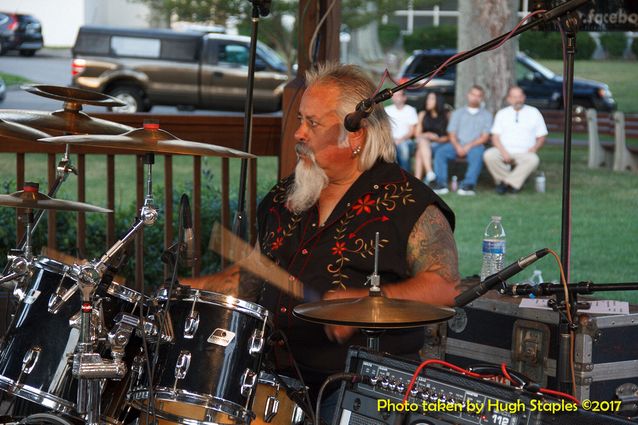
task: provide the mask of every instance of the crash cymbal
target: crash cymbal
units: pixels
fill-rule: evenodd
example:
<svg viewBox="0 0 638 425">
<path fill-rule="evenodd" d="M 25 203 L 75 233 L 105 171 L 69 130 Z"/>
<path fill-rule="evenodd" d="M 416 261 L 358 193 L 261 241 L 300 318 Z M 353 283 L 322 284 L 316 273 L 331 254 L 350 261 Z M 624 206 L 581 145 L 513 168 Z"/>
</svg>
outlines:
<svg viewBox="0 0 638 425">
<path fill-rule="evenodd" d="M 369 329 L 385 329 L 417 327 L 446 320 L 452 317 L 455 312 L 452 308 L 434 306 L 409 300 L 392 299 L 381 296 L 368 296 L 360 298 L 354 298 L 326 300 L 298 305 L 293 310 L 294 315 L 304 320 L 324 324 L 354 326 Z"/>
<path fill-rule="evenodd" d="M 120 135 L 85 135 L 50 137 L 38 140 L 42 142 L 61 144 L 82 145 L 97 147 L 106 147 L 136 151 L 142 153 L 150 152 L 154 153 L 228 157 L 235 158 L 256 158 L 251 154 L 229 148 L 203 143 L 182 140 L 168 132 L 160 129 L 158 124 L 145 124 L 144 128 L 136 129 Z"/>
<path fill-rule="evenodd" d="M 0 143 L 4 141 L 18 142 L 27 141 L 35 141 L 41 138 L 48 137 L 50 136 L 48 134 L 33 128 L 24 125 L 11 122 L 0 119 Z"/>
<path fill-rule="evenodd" d="M 118 99 L 98 92 L 71 87 L 40 84 L 21 85 L 22 89 L 30 93 L 45 97 L 72 103 L 85 104 L 108 107 L 114 107 L 125 106 L 125 104 Z"/>
<path fill-rule="evenodd" d="M 133 129 L 132 127 L 106 120 L 94 118 L 78 110 L 61 110 L 53 112 L 22 110 L 6 110 L 0 110 L 0 119 L 7 121 L 24 125 L 49 133 L 62 132 L 77 134 L 121 134 Z"/>
<path fill-rule="evenodd" d="M 112 210 L 99 207 L 84 203 L 64 200 L 52 198 L 38 191 L 38 183 L 25 183 L 24 190 L 15 192 L 11 194 L 0 194 L 0 206 L 29 209 L 42 209 L 87 212 L 94 212 L 107 213 L 112 212 Z"/>
</svg>

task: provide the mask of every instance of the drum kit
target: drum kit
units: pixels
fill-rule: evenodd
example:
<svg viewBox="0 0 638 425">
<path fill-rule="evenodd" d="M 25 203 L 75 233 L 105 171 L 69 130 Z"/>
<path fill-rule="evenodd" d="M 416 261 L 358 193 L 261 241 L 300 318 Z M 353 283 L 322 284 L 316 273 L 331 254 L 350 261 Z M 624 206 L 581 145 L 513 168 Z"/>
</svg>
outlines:
<svg viewBox="0 0 638 425">
<path fill-rule="evenodd" d="M 25 218 L 25 235 L 9 256 L 8 265 L 0 276 L 0 287 L 11 291 L 17 305 L 0 347 L 0 409 L 6 409 L 14 423 L 97 424 L 159 423 L 168 424 L 302 424 L 313 416 L 302 379 L 280 376 L 265 366 L 264 358 L 274 331 L 270 313 L 262 306 L 227 295 L 195 289 L 172 282 L 148 296 L 116 282 L 116 264 L 128 244 L 144 226 L 152 225 L 158 217 L 152 194 L 152 166 L 154 153 L 253 158 L 248 153 L 213 145 L 182 140 L 150 123 L 140 130 L 88 116 L 81 111 L 81 104 L 115 106 L 119 101 L 102 94 L 64 87 L 38 85 L 27 88 L 32 93 L 64 101 L 64 109 L 51 113 L 8 110 L 0 111 L 0 140 L 29 141 L 67 145 L 67 149 L 58 168 L 59 174 L 48 195 L 40 192 L 36 183 L 27 183 L 21 191 L 0 196 L 0 207 L 17 208 Z M 69 145 L 127 149 L 144 155 L 148 171 L 146 198 L 129 230 L 99 258 L 92 261 L 68 261 L 35 255 L 31 238 L 43 211 L 54 210 L 105 213 L 113 212 L 102 207 L 54 198 L 56 191 L 70 173 L 77 173 L 69 158 Z M 300 318 L 319 323 L 355 326 L 369 330 L 369 348 L 377 347 L 381 329 L 421 326 L 450 318 L 454 311 L 410 301 L 390 300 L 381 295 L 376 269 L 371 278 L 370 296 L 359 299 L 325 301 L 297 306 L 295 313 Z M 50 138 L 49 132 L 66 134 Z"/>
</svg>

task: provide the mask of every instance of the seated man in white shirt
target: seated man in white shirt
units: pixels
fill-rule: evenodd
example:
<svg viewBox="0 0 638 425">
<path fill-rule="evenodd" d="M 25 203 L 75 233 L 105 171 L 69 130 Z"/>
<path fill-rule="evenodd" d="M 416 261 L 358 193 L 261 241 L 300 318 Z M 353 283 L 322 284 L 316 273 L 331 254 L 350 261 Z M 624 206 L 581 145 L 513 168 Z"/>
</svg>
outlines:
<svg viewBox="0 0 638 425">
<path fill-rule="evenodd" d="M 400 166 L 407 171 L 411 173 L 411 158 L 414 151 L 415 144 L 413 139 L 418 121 L 418 115 L 416 109 L 410 105 L 406 104 L 407 98 L 406 93 L 403 90 L 393 93 L 392 100 L 393 104 L 384 108 L 390 118 L 392 129 L 392 134 L 397 150 L 397 161 Z"/>
<path fill-rule="evenodd" d="M 491 132 L 493 147 L 485 151 L 484 156 L 485 165 L 497 184 L 496 192 L 500 194 L 519 192 L 529 175 L 537 169 L 540 161 L 537 152 L 542 146 L 548 133 L 543 117 L 538 109 L 525 104 L 526 97 L 522 89 L 516 85 L 509 89 L 506 100 L 510 106 L 499 110 L 495 117 Z"/>
</svg>

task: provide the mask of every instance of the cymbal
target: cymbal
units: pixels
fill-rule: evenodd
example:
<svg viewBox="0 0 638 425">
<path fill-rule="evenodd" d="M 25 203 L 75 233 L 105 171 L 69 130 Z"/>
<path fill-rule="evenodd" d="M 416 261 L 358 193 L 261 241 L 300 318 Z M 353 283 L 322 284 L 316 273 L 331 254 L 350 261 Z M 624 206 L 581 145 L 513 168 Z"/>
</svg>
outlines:
<svg viewBox="0 0 638 425">
<path fill-rule="evenodd" d="M 133 129 L 132 127 L 106 120 L 91 117 L 85 113 L 78 110 L 59 110 L 54 112 L 23 110 L 6 110 L 0 110 L 0 119 L 24 125 L 47 132 L 65 132 L 75 134 L 121 134 Z"/>
<path fill-rule="evenodd" d="M 38 140 L 42 142 L 61 144 L 82 145 L 97 147 L 106 147 L 136 151 L 140 153 L 154 152 L 154 153 L 228 157 L 235 158 L 255 158 L 254 155 L 233 149 L 210 144 L 182 140 L 168 132 L 160 129 L 157 124 L 145 124 L 144 128 L 137 129 L 118 135 L 85 135 L 50 137 Z"/>
<path fill-rule="evenodd" d="M 454 309 L 446 307 L 439 307 L 409 300 L 392 299 L 381 296 L 367 296 L 360 298 L 354 298 L 326 300 L 298 305 L 293 310 L 293 314 L 301 319 L 316 323 L 359 327 L 369 329 L 385 329 L 417 327 L 446 320 L 452 317 L 455 313 Z"/>
<path fill-rule="evenodd" d="M 0 194 L 0 206 L 29 209 L 42 209 L 87 212 L 92 212 L 109 213 L 113 210 L 103 208 L 80 202 L 71 201 L 52 198 L 38 191 L 38 183 L 26 183 L 23 190 L 8 194 Z"/>
<path fill-rule="evenodd" d="M 72 103 L 83 104 L 88 104 L 98 106 L 111 107 L 126 106 L 123 102 L 115 98 L 99 92 L 71 87 L 40 84 L 21 85 L 22 89 L 30 93 L 45 97 Z"/>
<path fill-rule="evenodd" d="M 0 142 L 7 141 L 15 141 L 19 142 L 26 141 L 34 141 L 44 137 L 49 137 L 48 134 L 33 128 L 23 125 L 0 119 Z"/>
</svg>

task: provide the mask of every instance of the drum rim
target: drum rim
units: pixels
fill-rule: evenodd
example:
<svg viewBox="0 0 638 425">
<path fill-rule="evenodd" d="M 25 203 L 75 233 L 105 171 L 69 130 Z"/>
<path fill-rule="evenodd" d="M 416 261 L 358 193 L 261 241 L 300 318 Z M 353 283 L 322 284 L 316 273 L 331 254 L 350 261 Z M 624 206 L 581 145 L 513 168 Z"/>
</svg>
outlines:
<svg viewBox="0 0 638 425">
<path fill-rule="evenodd" d="M 148 301 L 148 297 L 145 296 L 141 293 L 124 285 L 118 283 L 113 280 L 109 285 L 106 292 L 110 295 L 114 296 L 122 300 L 126 301 L 130 303 L 135 304 L 141 301 L 141 300 Z"/>
<path fill-rule="evenodd" d="M 173 294 L 170 301 L 175 301 L 200 302 L 208 304 L 218 305 L 222 307 L 228 308 L 249 314 L 261 320 L 268 320 L 269 314 L 267 309 L 258 304 L 243 300 L 239 298 L 230 295 L 226 295 L 215 292 L 191 288 L 185 291 L 187 295 L 180 297 Z M 155 298 L 163 301 L 167 301 L 167 288 L 162 288 L 156 293 Z"/>
<path fill-rule="evenodd" d="M 233 417 L 241 421 L 245 420 L 252 413 L 244 407 L 234 402 L 209 395 L 196 393 L 181 389 L 174 390 L 173 388 L 163 387 L 156 387 L 154 391 L 154 399 L 162 401 L 184 403 L 200 407 Z M 167 420 L 185 424 L 212 424 L 215 422 L 202 421 L 173 414 L 156 407 L 156 416 Z M 149 399 L 149 393 L 147 388 L 140 388 L 131 390 L 128 397 L 134 407 L 141 411 L 147 410 L 147 406 L 141 402 Z"/>
<path fill-rule="evenodd" d="M 11 379 L 4 376 L 0 375 L 0 389 L 1 389 L 9 393 L 48 408 L 77 419 L 83 419 L 79 416 L 77 416 L 76 405 L 73 403 L 44 391 L 35 388 L 31 386 L 22 384 L 18 385 Z"/>
</svg>

